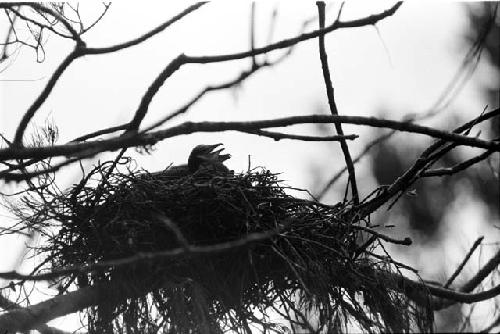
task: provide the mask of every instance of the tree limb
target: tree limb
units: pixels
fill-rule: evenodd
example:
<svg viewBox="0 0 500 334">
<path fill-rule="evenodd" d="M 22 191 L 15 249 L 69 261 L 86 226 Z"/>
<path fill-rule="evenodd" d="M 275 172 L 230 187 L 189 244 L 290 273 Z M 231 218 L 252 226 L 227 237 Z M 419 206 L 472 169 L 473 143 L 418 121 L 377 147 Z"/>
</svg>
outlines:
<svg viewBox="0 0 500 334">
<path fill-rule="evenodd" d="M 207 56 L 189 56 L 184 54 L 180 54 L 167 65 L 153 81 L 143 96 L 139 105 L 130 124 L 129 131 L 134 132 L 138 130 L 148 111 L 149 106 L 153 98 L 167 79 L 171 77 L 174 73 L 184 65 L 189 64 L 202 64 L 217 63 L 253 57 L 260 54 L 264 54 L 271 51 L 290 47 L 308 39 L 319 37 L 338 29 L 343 28 L 347 28 L 360 27 L 376 23 L 395 13 L 403 2 L 398 2 L 389 9 L 381 13 L 373 15 L 360 19 L 345 22 L 341 21 L 336 21 L 331 25 L 324 29 L 319 29 L 309 33 L 305 33 L 290 39 L 285 39 L 267 46 L 258 48 L 253 48 L 247 51 L 230 54 Z"/>
<path fill-rule="evenodd" d="M 338 109 L 335 101 L 334 88 L 332 83 L 327 54 L 325 46 L 325 35 L 321 35 L 319 38 L 319 50 L 323 76 L 325 84 L 330 111 L 333 116 L 338 115 Z M 354 166 L 347 142 L 344 140 L 340 140 L 341 147 L 345 160 L 346 166 L 348 171 L 354 205 L 359 204 L 359 196 L 358 192 Z M 319 24 L 320 29 L 324 29 L 325 25 L 325 3 L 321 1 L 317 1 L 316 4 L 318 8 Z M 340 136 L 344 135 L 341 123 L 335 123 L 335 127 L 338 135 Z M 340 16 L 341 9 L 339 13 Z"/>
<path fill-rule="evenodd" d="M 70 334 L 66 332 L 53 327 L 51 327 L 45 324 L 41 324 L 35 327 L 34 328 L 41 334 Z M 1 308 L 5 310 L 22 310 L 23 308 L 16 303 L 13 302 L 6 298 L 2 295 L 0 293 L 0 308 Z M 0 330 L 2 330 L 1 324 L 0 326 Z"/>
<path fill-rule="evenodd" d="M 14 332 L 23 331 L 34 329 L 56 318 L 73 313 L 102 302 L 111 303 L 117 303 L 126 298 L 131 298 L 140 296 L 147 292 L 150 287 L 146 288 L 146 284 L 142 285 L 136 284 L 128 284 L 122 280 L 118 281 L 112 281 L 94 286 L 82 288 L 73 292 L 57 296 L 42 302 L 22 308 L 12 310 L 0 315 L 0 331 Z"/>
<path fill-rule="evenodd" d="M 345 123 L 395 129 L 399 131 L 420 134 L 440 139 L 443 143 L 448 141 L 456 144 L 493 150 L 500 151 L 500 143 L 448 132 L 429 127 L 421 126 L 412 123 L 360 116 L 343 116 L 310 115 L 306 116 L 295 116 L 268 120 L 232 122 L 187 122 L 166 129 L 148 133 L 130 134 L 103 140 L 90 141 L 82 143 L 69 143 L 61 145 L 38 147 L 12 147 L 0 149 L 0 160 L 35 158 L 44 158 L 58 156 L 68 156 L 92 153 L 96 154 L 101 152 L 112 151 L 128 147 L 153 145 L 164 139 L 199 132 L 212 132 L 235 131 L 245 132 L 264 128 L 279 127 L 284 127 L 299 124 L 328 123 Z M 500 108 L 481 116 L 481 120 L 495 117 L 500 114 Z"/>
</svg>

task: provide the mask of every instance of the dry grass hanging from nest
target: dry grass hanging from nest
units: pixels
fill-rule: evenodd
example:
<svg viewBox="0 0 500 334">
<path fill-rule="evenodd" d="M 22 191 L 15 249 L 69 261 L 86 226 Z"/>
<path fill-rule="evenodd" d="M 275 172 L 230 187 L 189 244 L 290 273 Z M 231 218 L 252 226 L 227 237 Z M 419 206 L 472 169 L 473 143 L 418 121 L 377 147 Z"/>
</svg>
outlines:
<svg viewBox="0 0 500 334">
<path fill-rule="evenodd" d="M 141 252 L 156 252 L 181 248 L 187 245 L 208 246 L 241 239 L 258 232 L 277 231 L 271 238 L 225 251 L 193 256 L 188 255 L 149 262 L 145 261 L 102 271 L 63 277 L 60 283 L 68 289 L 73 281 L 79 288 L 118 280 L 144 292 L 138 297 L 122 299 L 120 303 L 102 303 L 86 311 L 89 333 L 197 333 L 248 332 L 252 327 L 271 332 L 286 332 L 282 323 L 298 331 L 318 329 L 329 332 L 344 332 L 353 327 L 367 332 L 429 331 L 432 324 L 432 312 L 411 302 L 408 297 L 394 288 L 396 283 L 381 279 L 377 273 L 392 271 L 387 265 L 363 256 L 354 257 L 358 232 L 343 221 L 343 205 L 329 206 L 288 196 L 275 175 L 262 167 L 239 174 L 219 174 L 202 170 L 183 178 L 171 178 L 162 173 L 151 174 L 133 169 L 129 158 L 122 158 L 119 163 L 111 161 L 97 165 L 82 181 L 67 191 L 61 192 L 51 184 L 25 194 L 23 209 L 17 210 L 24 223 L 48 235 L 48 241 L 36 250 L 48 258 L 47 269 L 89 264 L 128 257 Z"/>
</svg>

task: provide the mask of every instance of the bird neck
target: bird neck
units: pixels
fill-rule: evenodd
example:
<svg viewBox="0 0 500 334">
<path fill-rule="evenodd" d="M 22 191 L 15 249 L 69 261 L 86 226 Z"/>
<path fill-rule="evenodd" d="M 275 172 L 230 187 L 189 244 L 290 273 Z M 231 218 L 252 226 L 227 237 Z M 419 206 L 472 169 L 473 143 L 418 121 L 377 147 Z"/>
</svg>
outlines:
<svg viewBox="0 0 500 334">
<path fill-rule="evenodd" d="M 194 173 L 200 166 L 203 160 L 198 157 L 194 156 L 190 156 L 188 160 L 188 164 L 187 164 L 189 171 Z"/>
</svg>

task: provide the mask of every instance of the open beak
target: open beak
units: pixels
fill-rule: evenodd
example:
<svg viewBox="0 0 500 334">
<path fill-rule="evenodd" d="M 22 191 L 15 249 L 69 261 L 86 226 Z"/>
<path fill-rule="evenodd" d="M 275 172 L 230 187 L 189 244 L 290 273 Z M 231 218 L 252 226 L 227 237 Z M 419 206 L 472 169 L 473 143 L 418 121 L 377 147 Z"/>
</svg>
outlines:
<svg viewBox="0 0 500 334">
<path fill-rule="evenodd" d="M 217 143 L 219 144 L 209 145 L 208 146 L 210 149 L 209 157 L 205 159 L 210 160 L 216 160 L 220 162 L 224 162 L 224 161 L 229 159 L 232 156 L 229 154 L 220 154 L 224 149 L 225 148 L 221 148 L 215 151 L 212 151 L 223 144 L 221 143 Z"/>
<path fill-rule="evenodd" d="M 220 149 L 211 153 L 211 157 L 216 159 L 222 162 L 229 159 L 232 156 L 229 154 L 219 154 L 225 149 L 223 148 Z"/>
<path fill-rule="evenodd" d="M 211 145 L 207 145 L 208 149 L 209 147 L 209 152 L 213 151 L 216 148 L 224 144 L 222 143 L 216 143 L 218 144 Z M 221 150 L 223 150 L 222 148 Z"/>
</svg>

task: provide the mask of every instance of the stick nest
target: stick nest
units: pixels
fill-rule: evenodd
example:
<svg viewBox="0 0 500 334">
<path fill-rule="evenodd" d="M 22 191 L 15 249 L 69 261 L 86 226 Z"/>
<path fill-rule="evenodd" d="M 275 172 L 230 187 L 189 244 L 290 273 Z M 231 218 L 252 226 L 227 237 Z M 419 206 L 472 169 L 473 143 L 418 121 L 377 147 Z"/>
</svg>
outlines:
<svg viewBox="0 0 500 334">
<path fill-rule="evenodd" d="M 111 161 L 100 164 L 77 184 L 67 191 L 59 191 L 45 178 L 46 187 L 30 190 L 25 196 L 23 209 L 16 210 L 25 223 L 48 236 L 48 241 L 36 249 L 47 257 L 45 270 L 93 264 L 103 261 L 114 261 L 133 256 L 162 252 L 170 254 L 86 273 L 74 273 L 63 277 L 60 282 L 64 290 L 92 286 L 118 281 L 135 291 L 127 297 L 106 299 L 91 307 L 85 313 L 89 333 L 214 333 L 231 332 L 248 333 L 256 327 L 258 331 L 279 333 L 312 331 L 343 332 L 350 330 L 372 332 L 429 331 L 432 321 L 432 312 L 416 305 L 395 287 L 396 283 L 380 277 L 380 271 L 400 275 L 385 263 L 356 253 L 358 233 L 344 218 L 345 205 L 330 206 L 291 197 L 273 172 L 260 168 L 237 174 L 220 174 L 203 170 L 181 178 L 170 177 L 164 172 L 151 174 L 132 168 L 130 159 L 122 158 L 118 163 Z M 218 250 L 217 245 L 239 241 L 239 246 Z M 267 234 L 266 238 L 254 238 Z"/>
</svg>

